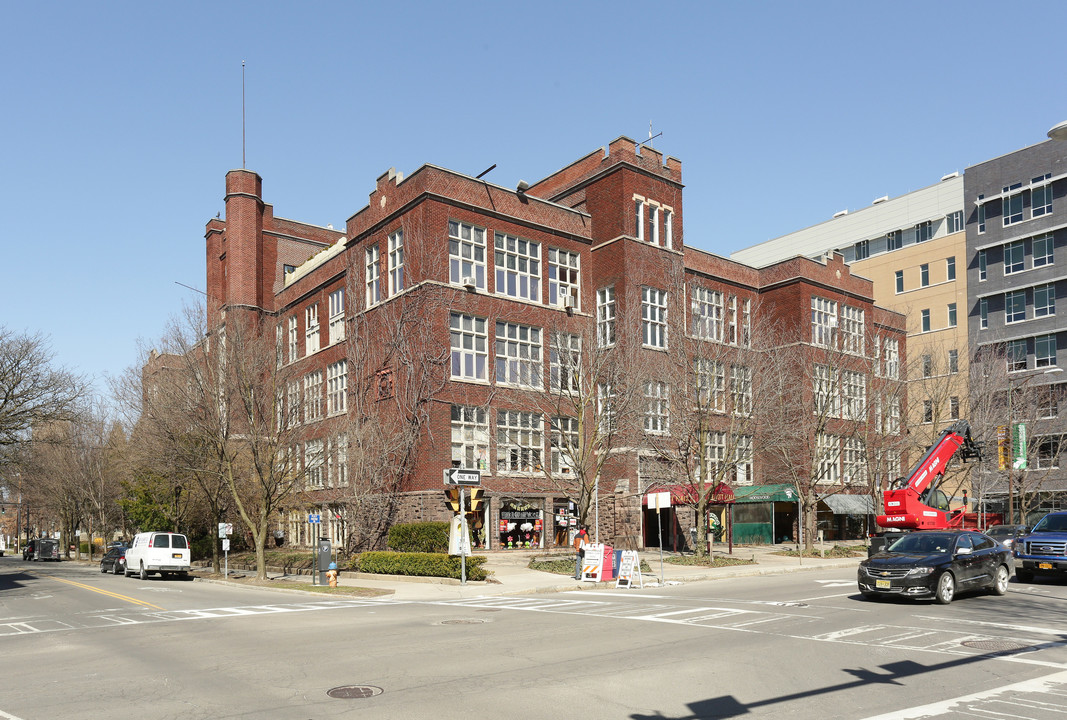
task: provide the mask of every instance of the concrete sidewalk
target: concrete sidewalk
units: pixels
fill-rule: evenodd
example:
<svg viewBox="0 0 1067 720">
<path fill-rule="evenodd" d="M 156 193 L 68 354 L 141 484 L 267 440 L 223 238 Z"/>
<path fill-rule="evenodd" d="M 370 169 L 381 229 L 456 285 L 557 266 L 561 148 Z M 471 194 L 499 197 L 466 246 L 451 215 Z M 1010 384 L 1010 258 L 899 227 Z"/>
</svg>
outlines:
<svg viewBox="0 0 1067 720">
<path fill-rule="evenodd" d="M 383 597 L 411 601 L 442 601 L 489 596 L 615 588 L 615 581 L 597 583 L 576 581 L 565 576 L 529 569 L 530 559 L 551 557 L 573 562 L 574 554 L 539 551 L 512 550 L 477 553 L 488 558 L 484 566 L 491 574 L 489 581 L 468 581 L 465 585 L 454 579 L 372 575 L 341 571 L 339 586 L 377 589 L 391 592 Z M 716 567 L 678 565 L 665 561 L 672 553 L 664 553 L 662 576 L 664 585 L 740 577 L 778 574 L 835 567 L 856 567 L 862 558 L 804 558 L 790 557 L 774 554 L 796 546 L 735 546 L 733 556 L 716 551 L 716 556 L 755 560 L 755 564 Z M 640 557 L 653 571 L 643 574 L 643 588 L 660 587 L 661 570 L 659 550 L 640 553 Z M 311 584 L 311 575 L 281 574 L 267 571 L 270 579 Z M 248 571 L 238 571 L 247 576 Z"/>
</svg>

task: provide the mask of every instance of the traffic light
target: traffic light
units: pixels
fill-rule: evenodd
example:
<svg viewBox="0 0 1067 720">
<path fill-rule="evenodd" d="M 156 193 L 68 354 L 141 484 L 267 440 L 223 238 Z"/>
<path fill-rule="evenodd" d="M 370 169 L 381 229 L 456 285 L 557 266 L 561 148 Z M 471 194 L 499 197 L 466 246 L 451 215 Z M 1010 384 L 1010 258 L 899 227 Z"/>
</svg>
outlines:
<svg viewBox="0 0 1067 720">
<path fill-rule="evenodd" d="M 461 511 L 460 498 L 460 488 L 449 488 L 444 490 L 446 507 L 449 507 L 454 514 L 459 514 Z"/>
<path fill-rule="evenodd" d="M 479 514 L 482 512 L 484 505 L 484 488 L 470 488 L 470 494 L 469 513 L 474 514 Z"/>
</svg>

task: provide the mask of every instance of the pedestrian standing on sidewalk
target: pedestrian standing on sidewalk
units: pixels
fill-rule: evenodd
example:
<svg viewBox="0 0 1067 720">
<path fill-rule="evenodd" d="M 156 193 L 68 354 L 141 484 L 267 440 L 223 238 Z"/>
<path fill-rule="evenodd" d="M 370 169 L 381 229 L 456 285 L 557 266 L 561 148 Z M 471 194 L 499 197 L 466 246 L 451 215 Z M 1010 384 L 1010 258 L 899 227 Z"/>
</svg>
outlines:
<svg viewBox="0 0 1067 720">
<path fill-rule="evenodd" d="M 582 574 L 582 568 L 585 552 L 585 548 L 588 538 L 587 528 L 583 524 L 574 539 L 574 546 L 576 553 L 575 580 L 581 580 Z"/>
</svg>

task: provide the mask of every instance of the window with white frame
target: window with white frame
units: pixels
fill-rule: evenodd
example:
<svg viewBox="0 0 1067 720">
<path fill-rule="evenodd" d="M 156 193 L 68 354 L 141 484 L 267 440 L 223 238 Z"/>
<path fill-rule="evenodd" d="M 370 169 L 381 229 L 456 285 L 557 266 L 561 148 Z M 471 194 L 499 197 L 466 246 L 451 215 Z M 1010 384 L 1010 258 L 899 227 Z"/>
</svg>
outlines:
<svg viewBox="0 0 1067 720">
<path fill-rule="evenodd" d="M 926 287 L 930 285 L 929 263 L 925 263 L 920 265 L 920 287 Z"/>
<path fill-rule="evenodd" d="M 948 365 L 950 374 L 955 374 L 959 372 L 958 349 L 950 349 L 948 352 Z"/>
<path fill-rule="evenodd" d="M 307 374 L 304 377 L 304 422 L 310 422 L 320 419 L 323 415 L 323 374 L 321 370 L 317 370 Z"/>
<path fill-rule="evenodd" d="M 345 412 L 347 408 L 347 360 L 343 359 L 327 366 L 327 414 L 333 415 Z"/>
<path fill-rule="evenodd" d="M 1035 461 L 1037 469 L 1055 469 L 1059 467 L 1059 460 L 1062 437 L 1058 436 L 1048 436 L 1036 438 Z"/>
<path fill-rule="evenodd" d="M 501 233 L 495 233 L 495 253 L 496 293 L 512 297 L 536 302 L 540 302 L 540 243 Z"/>
<path fill-rule="evenodd" d="M 742 347 L 750 347 L 752 334 L 751 331 L 751 299 L 745 299 L 742 304 L 741 330 L 738 342 Z"/>
<path fill-rule="evenodd" d="M 557 416 L 550 419 L 550 467 L 552 475 L 574 477 L 576 467 L 575 460 L 580 449 L 579 443 L 578 422 L 576 418 Z"/>
<path fill-rule="evenodd" d="M 862 240 L 854 243 L 854 250 L 855 260 L 860 260 L 867 259 L 870 255 L 870 240 Z"/>
<path fill-rule="evenodd" d="M 703 467 L 707 469 L 705 473 L 699 463 L 695 469 L 695 476 L 698 481 L 709 481 L 718 477 L 726 460 L 726 442 L 727 436 L 726 432 L 710 431 L 705 434 L 704 447 L 704 460 Z"/>
<path fill-rule="evenodd" d="M 866 450 L 864 441 L 859 438 L 848 438 L 844 440 L 843 453 L 843 482 L 847 485 L 865 485 L 867 480 L 866 463 Z"/>
<path fill-rule="evenodd" d="M 931 331 L 931 317 L 929 309 L 923 309 L 920 311 L 921 323 L 921 332 L 927 332 Z"/>
<path fill-rule="evenodd" d="M 840 417 L 839 397 L 837 385 L 837 373 L 828 365 L 816 363 L 814 367 L 813 389 L 814 397 L 814 403 L 813 412 L 820 417 Z"/>
<path fill-rule="evenodd" d="M 636 236 L 639 241 L 644 241 L 645 237 L 645 203 L 643 199 L 635 198 L 635 220 Z"/>
<path fill-rule="evenodd" d="M 608 347 L 615 344 L 615 322 L 616 316 L 615 293 L 614 286 L 597 289 L 597 338 L 599 347 Z"/>
<path fill-rule="evenodd" d="M 542 471 L 543 453 L 543 418 L 539 413 L 504 410 L 497 410 L 496 441 L 497 471 L 503 473 L 533 473 Z"/>
<path fill-rule="evenodd" d="M 642 341 L 645 346 L 659 348 L 667 348 L 667 292 L 642 285 Z"/>
<path fill-rule="evenodd" d="M 486 409 L 482 407 L 451 405 L 451 459 L 454 467 L 473 470 L 488 470 L 489 440 L 490 436 Z"/>
<path fill-rule="evenodd" d="M 673 249 L 673 213 L 671 209 L 663 208 L 664 247 L 668 249 Z"/>
<path fill-rule="evenodd" d="M 570 393 L 577 392 L 579 388 L 581 349 L 581 339 L 578 335 L 557 332 L 551 334 L 549 340 L 550 370 L 550 387 L 553 391 Z"/>
<path fill-rule="evenodd" d="M 324 444 L 322 439 L 307 441 L 305 445 L 305 453 L 304 457 L 307 482 L 308 485 L 314 487 L 322 487 L 324 479 L 323 466 L 323 461 L 324 455 L 323 448 Z"/>
<path fill-rule="evenodd" d="M 1018 241 L 1007 244 L 1004 248 L 1004 274 L 1010 274 L 1023 271 L 1025 266 L 1025 245 L 1024 241 Z"/>
<path fill-rule="evenodd" d="M 865 336 L 864 313 L 863 309 L 845 305 L 841 305 L 841 348 L 843 352 L 858 355 L 863 355 L 865 346 Z"/>
<path fill-rule="evenodd" d="M 696 382 L 699 407 L 705 410 L 721 413 L 725 413 L 725 366 L 722 362 L 706 358 L 696 358 L 695 365 Z"/>
<path fill-rule="evenodd" d="M 979 300 L 980 318 L 980 329 L 988 329 L 988 301 L 985 297 Z"/>
<path fill-rule="evenodd" d="M 1060 397 L 1063 395 L 1063 385 L 1047 385 L 1038 389 L 1038 417 L 1044 419 L 1050 419 L 1058 416 L 1058 406 Z"/>
<path fill-rule="evenodd" d="M 645 386 L 646 411 L 644 417 L 644 428 L 647 433 L 659 435 L 669 433 L 669 387 L 665 382 L 655 381 L 649 381 Z"/>
<path fill-rule="evenodd" d="M 555 248 L 549 248 L 548 255 L 549 304 L 561 307 L 567 306 L 566 299 L 570 298 L 569 306 L 579 310 L 579 279 L 580 257 L 577 253 Z"/>
<path fill-rule="evenodd" d="M 895 273 L 895 290 L 896 294 L 904 293 L 904 275 L 903 270 L 896 270 Z"/>
<path fill-rule="evenodd" d="M 1056 352 L 1057 348 L 1056 335 L 1052 334 L 1037 336 L 1035 339 L 1035 367 L 1039 368 L 1048 367 L 1052 367 L 1056 365 Z"/>
<path fill-rule="evenodd" d="M 816 454 L 817 462 L 816 483 L 835 485 L 839 482 L 840 472 L 840 439 L 834 435 L 819 432 L 816 437 Z"/>
<path fill-rule="evenodd" d="M 986 230 L 986 205 L 982 202 L 984 199 L 984 194 L 980 194 L 977 196 L 978 204 L 977 212 L 978 230 L 978 234 L 983 234 Z"/>
<path fill-rule="evenodd" d="M 497 321 L 495 338 L 496 382 L 528 388 L 543 388 L 542 368 L 543 362 L 542 329 L 519 324 Z"/>
<path fill-rule="evenodd" d="M 487 380 L 487 363 L 488 359 L 486 319 L 453 312 L 450 316 L 451 375 L 453 379 Z"/>
<path fill-rule="evenodd" d="M 617 411 L 615 386 L 609 383 L 599 383 L 597 387 L 597 414 L 598 420 L 597 425 L 599 434 L 606 435 L 614 432 L 617 428 Z"/>
<path fill-rule="evenodd" d="M 749 435 L 740 435 L 735 438 L 735 480 L 737 485 L 742 486 L 752 485 L 754 482 L 753 465 L 753 437 Z"/>
<path fill-rule="evenodd" d="M 886 434 L 899 434 L 900 430 L 900 415 L 901 403 L 900 398 L 895 396 L 887 398 L 885 409 L 886 414 L 885 425 L 885 430 Z"/>
<path fill-rule="evenodd" d="M 733 414 L 739 416 L 750 416 L 752 411 L 752 384 L 751 369 L 745 366 L 731 365 L 731 398 Z"/>
<path fill-rule="evenodd" d="M 830 347 L 832 342 L 832 331 L 837 325 L 837 302 L 817 296 L 812 296 L 811 303 L 812 343 L 817 346 Z"/>
<path fill-rule="evenodd" d="M 404 289 L 404 265 L 403 230 L 398 230 L 388 235 L 389 292 L 391 297 Z"/>
<path fill-rule="evenodd" d="M 841 370 L 844 412 L 844 418 L 856 421 L 863 421 L 866 416 L 866 378 L 863 373 L 849 370 Z"/>
<path fill-rule="evenodd" d="M 1011 185 L 1003 187 L 1002 209 L 1003 225 L 1008 226 L 1023 221 L 1023 199 L 1024 194 L 1021 189 L 1021 183 L 1015 183 Z"/>
<path fill-rule="evenodd" d="M 737 330 L 738 314 L 737 297 L 733 295 L 729 295 L 729 305 L 727 313 L 727 322 L 725 336 L 725 341 L 732 345 L 737 344 Z"/>
<path fill-rule="evenodd" d="M 698 286 L 692 286 L 691 307 L 692 332 L 695 337 L 705 340 L 718 341 L 722 340 L 723 314 L 723 293 Z"/>
<path fill-rule="evenodd" d="M 1054 235 L 1050 233 L 1035 237 L 1032 242 L 1033 250 L 1032 267 L 1040 267 L 1053 264 L 1054 256 Z"/>
<path fill-rule="evenodd" d="M 933 236 L 933 226 L 932 221 L 927 221 L 916 224 L 915 228 L 915 243 L 921 243 L 930 240 Z"/>
<path fill-rule="evenodd" d="M 1047 317 L 1055 314 L 1055 287 L 1053 283 L 1042 285 L 1034 287 L 1034 317 Z"/>
<path fill-rule="evenodd" d="M 898 379 L 899 375 L 899 344 L 898 340 L 890 338 L 884 338 L 882 347 L 883 359 L 884 377 L 892 379 Z"/>
<path fill-rule="evenodd" d="M 985 250 L 980 250 L 978 253 L 978 259 L 979 281 L 983 281 L 987 280 L 987 256 Z"/>
<path fill-rule="evenodd" d="M 659 218 L 660 210 L 658 206 L 650 204 L 648 208 L 648 230 L 646 237 L 649 243 L 655 245 L 659 245 Z"/>
<path fill-rule="evenodd" d="M 928 354 L 924 354 L 921 356 L 922 376 L 925 378 L 931 377 L 933 373 L 933 364 L 932 355 Z"/>
<path fill-rule="evenodd" d="M 285 424 L 288 428 L 297 425 L 300 421 L 300 410 L 301 406 L 300 383 L 297 379 L 287 383 L 287 392 L 285 412 L 286 417 Z"/>
<path fill-rule="evenodd" d="M 288 362 L 294 362 L 298 357 L 298 318 L 294 315 L 288 318 L 287 323 Z"/>
<path fill-rule="evenodd" d="M 343 487 L 348 485 L 348 439 L 347 434 L 342 433 L 337 436 L 334 441 L 335 453 L 335 460 L 333 469 L 334 481 L 337 487 Z"/>
<path fill-rule="evenodd" d="M 951 281 L 956 279 L 956 261 L 955 257 L 946 258 L 946 276 L 947 280 Z"/>
<path fill-rule="evenodd" d="M 366 261 L 366 305 L 369 307 L 378 304 L 381 300 L 379 247 L 376 245 L 367 248 L 365 253 Z"/>
<path fill-rule="evenodd" d="M 960 419 L 960 402 L 958 396 L 951 396 L 949 399 L 949 419 L 956 420 Z"/>
<path fill-rule="evenodd" d="M 331 345 L 344 340 L 345 338 L 344 288 L 340 288 L 330 293 L 328 297 L 329 315 L 329 341 Z"/>
<path fill-rule="evenodd" d="M 1012 372 L 1023 371 L 1027 369 L 1027 339 L 1009 340 L 1006 345 L 1006 353 L 1007 371 Z"/>
<path fill-rule="evenodd" d="M 886 236 L 887 251 L 900 250 L 903 245 L 903 232 L 899 230 L 889 232 Z"/>
<path fill-rule="evenodd" d="M 963 231 L 963 210 L 958 210 L 946 215 L 946 233 L 953 233 Z"/>
<path fill-rule="evenodd" d="M 1021 290 L 1005 293 L 1005 323 L 1011 323 L 1020 322 L 1026 320 L 1026 294 L 1025 290 Z"/>
<path fill-rule="evenodd" d="M 947 313 L 948 327 L 957 327 L 957 303 L 949 303 L 947 309 Z"/>
<path fill-rule="evenodd" d="M 314 304 L 307 307 L 305 311 L 305 326 L 306 330 L 305 351 L 307 355 L 313 354 L 319 350 L 320 342 L 320 329 L 318 317 L 318 305 Z"/>
<path fill-rule="evenodd" d="M 486 229 L 455 221 L 448 221 L 449 241 L 449 278 L 451 284 L 463 284 L 471 278 L 476 288 L 483 291 L 486 287 Z"/>
<path fill-rule="evenodd" d="M 933 422 L 933 400 L 927 399 L 923 401 L 923 415 L 922 422 L 925 424 L 929 424 Z"/>
<path fill-rule="evenodd" d="M 1052 187 L 1049 181 L 1051 177 L 1050 173 L 1032 179 L 1031 184 L 1037 186 L 1032 188 L 1031 197 L 1031 217 L 1034 218 L 1052 213 Z"/>
<path fill-rule="evenodd" d="M 275 326 L 275 344 L 276 368 L 280 368 L 284 365 L 283 342 L 283 335 L 282 326 L 280 323 Z"/>
</svg>

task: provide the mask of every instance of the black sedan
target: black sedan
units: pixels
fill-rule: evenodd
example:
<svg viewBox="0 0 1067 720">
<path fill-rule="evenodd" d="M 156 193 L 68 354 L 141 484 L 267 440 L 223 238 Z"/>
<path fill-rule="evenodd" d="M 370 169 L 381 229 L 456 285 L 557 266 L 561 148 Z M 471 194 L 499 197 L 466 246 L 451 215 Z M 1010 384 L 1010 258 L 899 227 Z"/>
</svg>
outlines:
<svg viewBox="0 0 1067 720">
<path fill-rule="evenodd" d="M 980 532 L 961 530 L 928 530 L 908 533 L 884 550 L 861 562 L 858 571 L 858 587 L 863 596 L 871 599 L 890 596 L 907 597 L 934 597 L 940 604 L 949 604 L 958 592 L 987 588 L 997 595 L 1006 595 L 1008 582 L 1013 570 L 1013 559 L 1010 551 L 997 541 Z"/>
<path fill-rule="evenodd" d="M 101 560 L 100 567 L 100 573 L 112 572 L 117 575 L 123 574 L 126 566 L 126 546 L 111 547 Z"/>
<path fill-rule="evenodd" d="M 986 534 L 1009 548 L 1011 548 L 1016 539 L 1025 535 L 1029 532 L 1029 528 L 1025 525 L 995 525 L 986 529 Z"/>
</svg>

